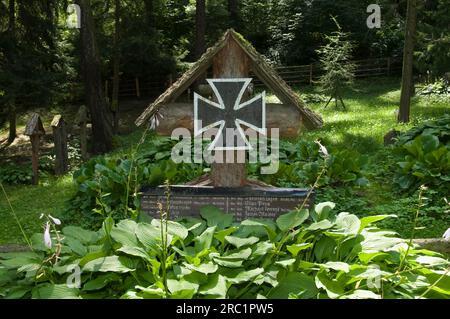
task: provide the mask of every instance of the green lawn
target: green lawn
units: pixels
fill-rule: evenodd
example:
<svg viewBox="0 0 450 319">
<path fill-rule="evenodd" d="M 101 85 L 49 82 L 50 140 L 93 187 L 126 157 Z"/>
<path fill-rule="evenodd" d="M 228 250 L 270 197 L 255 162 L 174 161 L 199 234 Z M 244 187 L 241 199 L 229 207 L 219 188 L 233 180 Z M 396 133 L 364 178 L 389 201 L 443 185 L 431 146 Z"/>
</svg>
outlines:
<svg viewBox="0 0 450 319">
<path fill-rule="evenodd" d="M 336 202 L 352 200 L 357 203 L 364 213 L 388 213 L 405 208 L 413 211 L 415 198 L 408 196 L 399 197 L 392 190 L 392 180 L 374 172 L 382 165 L 386 155 L 383 144 L 383 136 L 393 128 L 403 131 L 424 120 L 433 119 L 450 110 L 449 101 L 432 100 L 422 97 L 413 98 L 411 123 L 407 125 L 397 125 L 396 120 L 396 112 L 398 108 L 400 96 L 400 80 L 393 78 L 379 78 L 367 80 L 361 80 L 356 83 L 354 90 L 348 90 L 343 97 L 347 105 L 347 111 L 336 110 L 333 103 L 327 109 L 323 109 L 324 103 L 312 103 L 308 105 L 322 116 L 325 123 L 322 129 L 304 133 L 300 138 L 310 140 L 320 139 L 331 151 L 338 148 L 351 148 L 370 156 L 372 160 L 373 171 L 368 172 L 370 183 L 368 187 L 358 190 L 356 199 L 354 194 L 344 196 L 337 189 L 335 193 L 326 195 Z M 47 213 L 57 217 L 75 190 L 70 175 L 61 178 L 44 180 L 39 186 L 4 186 L 16 214 L 28 235 L 40 230 L 42 224 L 38 217 L 42 213 Z M 22 243 L 23 239 L 19 228 L 7 204 L 4 194 L 0 192 L 0 244 L 13 243 Z M 143 130 L 139 129 L 129 135 L 117 138 L 115 155 L 128 153 L 130 147 L 139 141 Z M 419 233 L 419 236 L 439 236 L 443 230 L 447 229 L 450 225 L 437 225 L 430 221 L 425 230 Z M 412 219 L 408 214 L 405 220 L 398 220 L 398 229 L 403 236 L 407 236 Z M 308 86 L 297 88 L 300 93 L 318 93 L 318 89 Z"/>
<path fill-rule="evenodd" d="M 71 196 L 75 190 L 71 176 L 65 176 L 58 179 L 54 178 L 41 182 L 39 186 L 12 186 L 4 185 L 7 195 L 15 213 L 24 230 L 28 236 L 41 231 L 42 221 L 38 219 L 42 213 L 51 215 L 55 217 L 59 216 L 66 202 Z M 3 192 L 0 188 L 0 244 L 25 243 L 24 238 L 16 221 Z"/>
<path fill-rule="evenodd" d="M 449 101 L 435 101 L 422 97 L 413 97 L 411 109 L 411 122 L 407 124 L 397 124 L 397 117 L 396 113 L 399 107 L 400 95 L 400 79 L 392 78 L 378 78 L 367 80 L 361 80 L 357 82 L 353 90 L 345 92 L 344 99 L 348 110 L 336 109 L 333 102 L 325 109 L 325 103 L 313 103 L 308 106 L 323 116 L 324 125 L 321 129 L 304 133 L 304 137 L 308 139 L 321 139 L 329 145 L 340 148 L 353 148 L 364 154 L 371 154 L 383 147 L 383 137 L 391 128 L 403 131 L 424 120 L 434 119 L 445 113 L 450 111 Z M 319 93 L 317 88 L 301 87 L 297 91 L 301 93 Z"/>
</svg>

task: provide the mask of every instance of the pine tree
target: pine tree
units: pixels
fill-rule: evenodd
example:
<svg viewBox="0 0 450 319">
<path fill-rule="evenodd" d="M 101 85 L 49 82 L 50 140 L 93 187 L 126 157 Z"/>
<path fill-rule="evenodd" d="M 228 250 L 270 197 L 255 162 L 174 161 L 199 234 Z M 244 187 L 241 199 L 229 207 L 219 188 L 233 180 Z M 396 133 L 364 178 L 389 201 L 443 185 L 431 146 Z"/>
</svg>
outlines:
<svg viewBox="0 0 450 319">
<path fill-rule="evenodd" d="M 338 99 L 342 104 L 343 108 L 346 109 L 342 96 L 343 89 L 352 85 L 354 77 L 354 73 L 356 68 L 355 64 L 351 62 L 353 48 L 353 44 L 348 40 L 349 34 L 342 31 L 341 27 L 336 20 L 332 18 L 336 25 L 338 30 L 329 35 L 326 36 L 327 44 L 317 50 L 320 58 L 321 67 L 326 72 L 319 78 L 319 83 L 322 90 L 325 94 L 330 95 L 330 98 L 325 106 L 326 108 L 334 97 L 336 108 L 338 107 Z"/>
</svg>

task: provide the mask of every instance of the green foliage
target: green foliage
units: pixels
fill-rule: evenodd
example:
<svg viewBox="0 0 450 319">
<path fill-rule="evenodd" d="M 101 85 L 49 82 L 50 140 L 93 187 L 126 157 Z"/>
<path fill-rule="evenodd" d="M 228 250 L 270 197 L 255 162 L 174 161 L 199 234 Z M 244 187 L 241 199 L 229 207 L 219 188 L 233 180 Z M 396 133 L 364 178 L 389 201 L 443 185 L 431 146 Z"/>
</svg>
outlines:
<svg viewBox="0 0 450 319">
<path fill-rule="evenodd" d="M 8 164 L 0 166 L 0 182 L 11 184 L 31 184 L 33 174 L 32 173 L 31 167 L 26 167 Z"/>
<path fill-rule="evenodd" d="M 438 188 L 447 188 L 450 184 L 450 116 L 447 115 L 436 121 L 424 124 L 410 131 L 400 138 L 396 151 L 397 155 L 402 159 L 398 164 L 399 168 L 394 180 L 402 189 L 414 189 L 419 184 L 426 184 Z"/>
<path fill-rule="evenodd" d="M 166 224 L 154 219 L 151 223 L 137 223 L 128 219 L 115 224 L 109 216 L 99 231 L 95 232 L 71 226 L 63 228 L 61 235 L 53 233 L 54 244 L 50 250 L 44 246 L 42 234 L 33 236 L 33 252 L 0 254 L 0 296 L 4 298 L 123 298 L 127 299 L 194 298 L 307 298 L 356 299 L 379 298 L 448 298 L 450 294 L 450 276 L 445 270 L 450 264 L 437 253 L 412 247 L 408 250 L 405 241 L 395 237 L 394 233 L 379 229 L 373 224 L 390 216 L 373 216 L 361 218 L 349 213 L 333 213 L 334 203 L 323 203 L 316 206 L 314 211 L 292 212 L 294 219 L 286 215 L 280 217 L 275 224 L 272 220 L 246 220 L 240 223 L 220 223 L 229 218 L 214 208 L 206 208 L 202 213 L 202 218 L 190 218 Z M 76 282 L 76 267 L 80 267 L 79 286 L 67 286 Z M 162 245 L 166 237 L 168 246 Z"/>
<path fill-rule="evenodd" d="M 17 163 L 13 163 L 8 161 L 2 164 L 0 168 L 0 182 L 13 185 L 26 185 L 31 184 L 33 175 L 31 162 L 26 162 L 22 164 Z M 40 177 L 46 177 L 51 174 L 53 174 L 54 168 L 54 162 L 51 157 L 46 156 L 40 157 L 39 163 Z"/>
<path fill-rule="evenodd" d="M 434 82 L 423 86 L 422 88 L 419 88 L 418 95 L 426 96 L 427 95 L 448 96 L 450 96 L 450 85 L 449 80 L 443 79 L 445 78 L 440 78 Z"/>
<path fill-rule="evenodd" d="M 260 165 L 254 165 L 250 166 L 250 172 L 266 183 L 279 186 L 290 187 L 309 186 L 313 184 L 323 167 L 326 166 L 326 171 L 319 182 L 320 187 L 328 186 L 357 185 L 362 186 L 367 184 L 368 182 L 364 175 L 364 170 L 368 162 L 368 158 L 352 150 L 341 150 L 331 151 L 329 157 L 325 160 L 320 156 L 319 147 L 315 142 L 300 141 L 296 143 L 281 141 L 280 146 L 280 168 L 278 172 L 272 175 L 267 175 L 259 174 Z"/>
<path fill-rule="evenodd" d="M 64 214 L 65 221 L 92 229 L 99 228 L 104 217 L 112 213 L 113 217 L 117 220 L 131 217 L 135 219 L 138 217 L 140 208 L 140 191 L 142 187 L 162 185 L 167 179 L 172 183 L 182 183 L 193 179 L 202 173 L 203 169 L 200 165 L 188 164 L 176 164 L 170 160 L 171 148 L 174 142 L 169 138 L 155 138 L 145 144 L 134 157 L 123 155 L 118 158 L 109 156 L 93 158 L 74 173 L 73 177 L 78 189 L 74 197 L 70 200 L 69 207 Z"/>
</svg>

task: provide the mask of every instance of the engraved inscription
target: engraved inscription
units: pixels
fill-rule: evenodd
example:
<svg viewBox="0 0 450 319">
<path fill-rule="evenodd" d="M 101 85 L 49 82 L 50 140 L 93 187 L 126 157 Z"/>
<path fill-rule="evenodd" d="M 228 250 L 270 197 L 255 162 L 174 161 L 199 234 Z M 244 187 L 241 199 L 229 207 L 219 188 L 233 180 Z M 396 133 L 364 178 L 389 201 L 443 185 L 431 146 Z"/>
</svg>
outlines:
<svg viewBox="0 0 450 319">
<path fill-rule="evenodd" d="M 194 195 L 172 195 L 170 201 L 170 219 L 176 219 L 187 216 L 198 216 L 202 207 L 210 205 L 215 206 L 226 213 L 233 214 L 238 221 L 250 218 L 275 218 L 300 206 L 305 198 L 305 196 L 292 196 L 288 197 L 274 196 L 241 196 L 219 195 L 210 196 Z M 159 218 L 159 212 L 157 208 L 157 203 L 160 202 L 166 207 L 165 199 L 164 195 L 144 194 L 141 203 L 142 211 L 155 218 Z"/>
</svg>

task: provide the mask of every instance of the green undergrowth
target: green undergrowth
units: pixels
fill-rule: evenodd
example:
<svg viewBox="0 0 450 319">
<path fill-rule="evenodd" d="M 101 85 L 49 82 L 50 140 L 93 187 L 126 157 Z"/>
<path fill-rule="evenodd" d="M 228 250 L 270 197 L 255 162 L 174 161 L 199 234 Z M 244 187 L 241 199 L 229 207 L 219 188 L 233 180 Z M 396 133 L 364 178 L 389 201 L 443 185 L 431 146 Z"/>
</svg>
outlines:
<svg viewBox="0 0 450 319">
<path fill-rule="evenodd" d="M 91 231 L 68 225 L 59 231 L 59 221 L 48 221 L 46 235 L 36 234 L 32 239 L 32 252 L 0 254 L 0 298 L 86 298 L 101 298 L 146 299 L 177 298 L 284 299 L 379 299 L 448 298 L 450 294 L 449 262 L 439 254 L 418 248 L 399 238 L 394 233 L 377 228 L 375 224 L 382 220 L 396 217 L 388 215 L 359 218 L 353 214 L 335 212 L 333 203 L 326 202 L 317 205 L 314 210 L 298 209 L 280 217 L 276 220 L 246 220 L 236 224 L 232 217 L 213 207 L 203 207 L 200 218 L 186 218 L 177 222 L 167 221 L 171 213 L 161 206 L 161 220 L 154 219 L 147 223 L 124 220 L 117 223 L 110 217 L 106 218 L 100 230 Z"/>
</svg>

